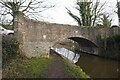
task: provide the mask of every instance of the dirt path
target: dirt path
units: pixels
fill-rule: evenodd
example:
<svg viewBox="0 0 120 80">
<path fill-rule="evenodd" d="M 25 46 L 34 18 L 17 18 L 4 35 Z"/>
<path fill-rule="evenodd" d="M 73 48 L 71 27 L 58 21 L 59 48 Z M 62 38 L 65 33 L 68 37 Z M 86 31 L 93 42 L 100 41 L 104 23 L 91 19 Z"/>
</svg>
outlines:
<svg viewBox="0 0 120 80">
<path fill-rule="evenodd" d="M 54 52 L 53 51 L 50 55 L 50 57 L 52 57 L 54 61 L 53 60 L 53 64 L 48 72 L 45 76 L 45 78 L 64 78 L 65 77 L 64 72 L 65 71 L 64 68 L 64 64 L 63 60 L 59 55 Z"/>
</svg>

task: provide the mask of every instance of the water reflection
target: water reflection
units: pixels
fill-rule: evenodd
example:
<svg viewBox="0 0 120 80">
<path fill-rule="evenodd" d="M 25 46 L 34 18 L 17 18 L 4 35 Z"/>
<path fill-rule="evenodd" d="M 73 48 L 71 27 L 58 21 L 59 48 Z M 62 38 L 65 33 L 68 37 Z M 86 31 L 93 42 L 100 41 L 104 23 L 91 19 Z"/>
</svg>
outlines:
<svg viewBox="0 0 120 80">
<path fill-rule="evenodd" d="M 74 52 L 69 50 L 65 48 L 50 48 L 55 51 L 59 54 L 62 55 L 70 60 L 71 62 L 76 63 L 78 60 L 80 56 L 79 54 L 74 53 Z"/>
</svg>

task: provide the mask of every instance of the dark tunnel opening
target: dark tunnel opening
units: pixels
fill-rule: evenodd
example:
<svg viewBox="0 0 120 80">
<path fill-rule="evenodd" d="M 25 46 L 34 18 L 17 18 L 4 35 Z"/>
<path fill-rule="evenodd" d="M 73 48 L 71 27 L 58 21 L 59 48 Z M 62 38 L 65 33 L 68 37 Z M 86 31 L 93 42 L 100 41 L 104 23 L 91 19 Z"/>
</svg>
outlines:
<svg viewBox="0 0 120 80">
<path fill-rule="evenodd" d="M 98 46 L 96 44 L 89 40 L 81 37 L 69 37 L 68 39 L 72 40 L 78 43 L 79 47 L 79 50 L 86 53 L 94 54 L 98 54 L 97 50 Z M 78 48 L 77 47 L 77 49 L 78 49 Z"/>
</svg>

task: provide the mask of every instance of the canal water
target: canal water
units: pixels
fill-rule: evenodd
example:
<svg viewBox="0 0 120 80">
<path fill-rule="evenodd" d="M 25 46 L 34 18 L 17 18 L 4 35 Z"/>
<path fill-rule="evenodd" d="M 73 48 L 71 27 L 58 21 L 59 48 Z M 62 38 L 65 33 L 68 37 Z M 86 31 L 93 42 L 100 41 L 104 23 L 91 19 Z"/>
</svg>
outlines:
<svg viewBox="0 0 120 80">
<path fill-rule="evenodd" d="M 120 67 L 120 62 L 113 60 L 103 58 L 96 56 L 91 55 L 83 53 L 80 53 L 81 56 L 80 57 L 77 63 L 75 64 L 79 66 L 80 66 L 83 70 L 84 71 L 93 78 L 118 78 L 120 75 L 120 71 L 119 73 Z"/>
<path fill-rule="evenodd" d="M 58 48 L 54 49 L 55 51 L 69 59 L 69 60 L 82 68 L 84 72 L 85 72 L 89 75 L 90 75 L 91 78 L 118 78 L 120 75 L 120 68 L 119 70 L 120 66 L 120 62 L 113 60 L 107 59 L 100 57 L 92 55 L 91 55 L 84 53 L 80 53 L 75 55 L 75 53 L 71 51 L 67 50 L 69 49 L 61 48 Z"/>
</svg>

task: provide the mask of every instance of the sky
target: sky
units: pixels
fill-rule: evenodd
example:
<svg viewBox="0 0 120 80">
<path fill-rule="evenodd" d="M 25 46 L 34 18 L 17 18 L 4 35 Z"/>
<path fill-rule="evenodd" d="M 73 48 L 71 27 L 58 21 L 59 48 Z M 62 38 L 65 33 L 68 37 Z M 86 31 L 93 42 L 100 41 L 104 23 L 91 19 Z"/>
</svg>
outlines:
<svg viewBox="0 0 120 80">
<path fill-rule="evenodd" d="M 70 9 L 74 14 L 78 14 L 78 11 L 75 9 L 76 5 L 76 0 L 49 0 L 49 1 L 51 4 L 55 4 L 55 7 L 47 10 L 45 11 L 41 14 L 43 17 L 42 19 L 45 21 L 49 22 L 54 23 L 64 24 L 77 25 L 77 21 L 76 23 L 75 21 L 72 17 L 71 18 L 67 12 L 66 8 Z M 118 17 L 116 13 L 113 12 L 116 10 L 116 0 L 104 0 L 100 0 L 101 4 L 105 2 L 106 1 L 105 12 L 106 13 L 110 15 L 110 19 L 111 17 L 113 19 L 112 24 L 113 25 L 118 25 Z"/>
<path fill-rule="evenodd" d="M 48 9 L 45 11 L 39 14 L 41 15 L 39 15 L 40 19 L 38 20 L 52 23 L 64 24 L 77 25 L 77 23 L 67 12 L 66 8 L 67 8 L 72 11 L 72 13 L 76 14 L 77 15 L 80 13 L 75 9 L 76 5 L 76 1 L 78 0 L 48 0 L 45 2 L 49 2 L 47 3 L 55 5 L 55 7 Z M 106 2 L 106 6 L 104 6 L 105 10 L 105 14 L 106 13 L 110 15 L 110 19 L 111 18 L 113 19 L 112 24 L 113 25 L 118 25 L 118 17 L 116 13 L 113 11 L 117 10 L 116 7 L 116 0 L 100 0 L 101 5 L 102 4 L 105 2 Z M 94 1 L 96 0 L 92 0 Z M 120 1 L 120 0 L 117 0 L 119 1 Z"/>
</svg>

